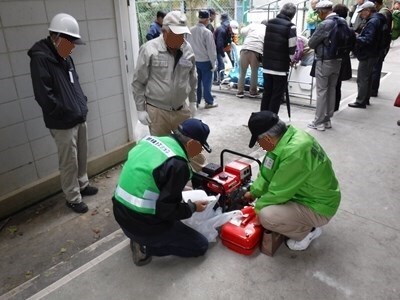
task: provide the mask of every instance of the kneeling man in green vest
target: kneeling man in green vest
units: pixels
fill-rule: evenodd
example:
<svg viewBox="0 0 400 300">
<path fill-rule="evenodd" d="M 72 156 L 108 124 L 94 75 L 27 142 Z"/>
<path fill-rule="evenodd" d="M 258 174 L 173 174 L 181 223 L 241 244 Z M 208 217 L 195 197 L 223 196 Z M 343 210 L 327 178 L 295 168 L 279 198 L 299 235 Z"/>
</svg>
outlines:
<svg viewBox="0 0 400 300">
<path fill-rule="evenodd" d="M 252 136 L 249 145 L 251 149 L 257 142 L 266 152 L 258 176 L 245 196 L 250 201 L 256 200 L 255 209 L 258 214 L 260 222 L 265 229 L 282 234 L 288 238 L 286 244 L 292 250 L 306 250 L 311 242 L 322 234 L 321 226 L 326 225 L 338 210 L 341 195 L 338 183 L 330 160 L 321 146 L 310 134 L 291 125 L 287 126 L 275 113 L 268 111 L 261 111 L 251 115 L 248 126 Z"/>
<path fill-rule="evenodd" d="M 193 174 L 188 160 L 201 153 L 203 149 L 211 153 L 207 140 L 210 131 L 208 126 L 200 120 L 192 118 L 184 121 L 179 126 L 171 135 L 162 137 L 148 136 L 139 141 L 137 145 L 129 152 L 127 160 L 123 167 L 113 199 L 113 209 L 115 218 L 125 234 L 131 240 L 130 244 L 135 265 L 140 266 L 148 264 L 153 256 L 161 256 L 174 255 L 184 257 L 195 257 L 204 255 L 208 248 L 208 241 L 203 235 L 182 223 L 180 220 L 187 219 L 195 212 L 202 212 L 207 206 L 207 201 L 186 202 L 182 201 L 182 192 Z"/>
</svg>

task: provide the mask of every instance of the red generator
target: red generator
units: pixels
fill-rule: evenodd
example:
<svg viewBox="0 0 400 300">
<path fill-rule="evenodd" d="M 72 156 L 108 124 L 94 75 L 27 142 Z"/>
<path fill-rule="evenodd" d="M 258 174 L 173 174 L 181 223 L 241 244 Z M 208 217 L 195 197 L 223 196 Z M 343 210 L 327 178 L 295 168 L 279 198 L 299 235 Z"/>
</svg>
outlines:
<svg viewBox="0 0 400 300">
<path fill-rule="evenodd" d="M 223 245 L 236 252 L 245 255 L 251 255 L 259 246 L 261 242 L 263 229 L 259 223 L 258 218 L 255 212 L 253 207 L 247 206 L 242 209 L 243 217 L 240 224 L 236 224 L 229 222 L 225 224 L 221 227 L 220 236 Z"/>
<path fill-rule="evenodd" d="M 219 205 L 222 207 L 223 211 L 228 211 L 242 208 L 245 204 L 242 199 L 244 194 L 248 189 L 251 182 L 251 178 L 252 174 L 251 169 L 251 164 L 238 160 L 229 163 L 224 166 L 224 153 L 228 153 L 247 158 L 257 162 L 260 166 L 261 162 L 257 159 L 231 150 L 225 149 L 221 152 L 220 158 L 221 160 L 221 165 L 210 163 L 203 167 L 202 171 L 193 174 L 192 184 L 194 189 L 201 189 L 205 190 L 207 194 L 215 195 L 220 194 Z"/>
</svg>

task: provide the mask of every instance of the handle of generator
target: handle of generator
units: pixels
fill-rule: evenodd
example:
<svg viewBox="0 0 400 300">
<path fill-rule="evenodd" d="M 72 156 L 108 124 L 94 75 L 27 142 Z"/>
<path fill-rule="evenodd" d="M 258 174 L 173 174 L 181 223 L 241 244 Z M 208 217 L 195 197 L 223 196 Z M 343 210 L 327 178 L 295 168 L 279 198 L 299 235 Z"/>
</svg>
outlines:
<svg viewBox="0 0 400 300">
<path fill-rule="evenodd" d="M 258 163 L 259 167 L 261 166 L 261 162 L 260 160 L 250 156 L 232 150 L 226 149 L 225 149 L 221 151 L 220 158 L 221 165 L 223 168 L 224 164 L 224 153 L 228 153 L 232 154 L 249 159 L 254 161 Z"/>
</svg>

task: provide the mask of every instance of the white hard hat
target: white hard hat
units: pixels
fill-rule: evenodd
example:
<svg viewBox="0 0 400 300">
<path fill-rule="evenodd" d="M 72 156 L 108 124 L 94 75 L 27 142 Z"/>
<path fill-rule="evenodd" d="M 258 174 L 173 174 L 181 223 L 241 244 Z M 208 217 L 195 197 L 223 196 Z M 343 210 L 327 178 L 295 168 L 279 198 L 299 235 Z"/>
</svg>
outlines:
<svg viewBox="0 0 400 300">
<path fill-rule="evenodd" d="M 56 15 L 55 15 L 51 21 L 50 25 L 51 26 L 47 29 L 52 32 L 61 33 L 70 36 L 74 38 L 80 39 L 81 37 L 79 33 L 79 27 L 78 23 L 75 18 L 70 15 L 64 13 L 60 13 Z"/>
<path fill-rule="evenodd" d="M 232 27 L 232 32 L 236 34 L 240 33 L 239 32 L 239 23 L 235 20 L 231 20 L 230 23 L 231 29 Z"/>
</svg>

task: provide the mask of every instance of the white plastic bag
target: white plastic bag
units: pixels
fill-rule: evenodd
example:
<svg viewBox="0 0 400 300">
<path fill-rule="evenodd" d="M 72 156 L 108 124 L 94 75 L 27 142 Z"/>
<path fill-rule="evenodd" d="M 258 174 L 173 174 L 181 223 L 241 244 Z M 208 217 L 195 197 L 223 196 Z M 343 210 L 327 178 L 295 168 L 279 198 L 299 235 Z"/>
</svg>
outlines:
<svg viewBox="0 0 400 300">
<path fill-rule="evenodd" d="M 210 201 L 205 210 L 201 212 L 196 212 L 188 219 L 182 220 L 183 223 L 188 226 L 199 232 L 206 237 L 209 242 L 215 242 L 218 235 L 217 229 L 224 224 L 232 219 L 236 214 L 242 214 L 240 210 L 233 211 L 222 213 L 222 209 L 220 207 L 215 210 L 213 209 L 218 200 L 219 196 L 218 195 L 216 200 Z"/>
</svg>

